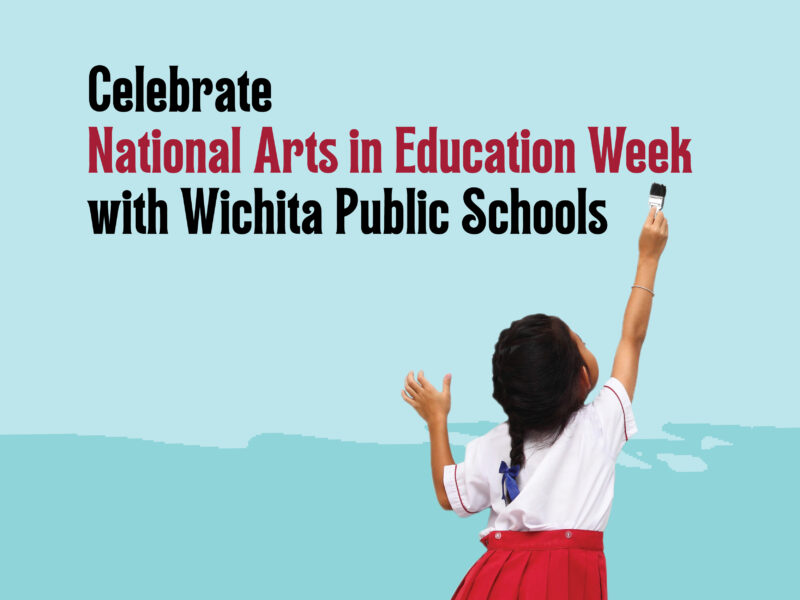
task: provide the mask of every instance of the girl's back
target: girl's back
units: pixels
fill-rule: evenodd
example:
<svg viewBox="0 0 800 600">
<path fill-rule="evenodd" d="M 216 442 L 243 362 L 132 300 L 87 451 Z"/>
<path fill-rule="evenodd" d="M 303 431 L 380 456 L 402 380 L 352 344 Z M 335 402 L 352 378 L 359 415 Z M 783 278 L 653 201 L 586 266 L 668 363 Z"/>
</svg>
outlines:
<svg viewBox="0 0 800 600">
<path fill-rule="evenodd" d="M 576 529 L 603 531 L 608 521 L 613 495 L 615 461 L 625 442 L 637 430 L 630 401 L 624 388 L 618 380 L 611 378 L 599 391 L 593 401 L 575 412 L 562 434 L 550 445 L 530 440 L 524 444 L 525 462 L 516 479 L 520 492 L 510 504 L 505 502 L 501 464 L 510 464 L 510 439 L 507 423 L 502 423 L 483 436 L 471 441 L 467 446 L 465 460 L 457 465 L 447 465 L 444 470 L 444 485 L 453 511 L 460 516 L 467 516 L 491 507 L 488 525 L 481 533 L 481 537 L 494 530 L 535 531 Z"/>
</svg>

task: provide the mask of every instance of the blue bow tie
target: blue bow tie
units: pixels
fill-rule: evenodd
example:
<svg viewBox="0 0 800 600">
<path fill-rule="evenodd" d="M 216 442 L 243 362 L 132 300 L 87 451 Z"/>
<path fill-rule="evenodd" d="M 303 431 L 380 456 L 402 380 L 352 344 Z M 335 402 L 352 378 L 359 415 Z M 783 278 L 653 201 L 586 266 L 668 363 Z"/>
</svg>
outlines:
<svg viewBox="0 0 800 600">
<path fill-rule="evenodd" d="M 504 486 L 505 490 L 504 496 L 507 502 L 513 501 L 519 494 L 519 489 L 516 480 L 520 470 L 520 466 L 516 465 L 509 468 L 505 461 L 501 461 L 499 472 L 503 474 L 502 482 Z"/>
</svg>

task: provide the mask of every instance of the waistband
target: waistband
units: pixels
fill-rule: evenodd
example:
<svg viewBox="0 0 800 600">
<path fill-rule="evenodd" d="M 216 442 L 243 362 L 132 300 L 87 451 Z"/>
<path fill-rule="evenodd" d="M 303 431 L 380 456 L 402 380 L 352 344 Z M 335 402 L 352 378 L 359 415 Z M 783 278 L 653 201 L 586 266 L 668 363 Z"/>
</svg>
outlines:
<svg viewBox="0 0 800 600">
<path fill-rule="evenodd" d="M 603 551 L 603 532 L 577 529 L 567 530 L 529 531 L 491 531 L 480 540 L 489 549 L 522 550 L 540 550 L 570 548 Z"/>
</svg>

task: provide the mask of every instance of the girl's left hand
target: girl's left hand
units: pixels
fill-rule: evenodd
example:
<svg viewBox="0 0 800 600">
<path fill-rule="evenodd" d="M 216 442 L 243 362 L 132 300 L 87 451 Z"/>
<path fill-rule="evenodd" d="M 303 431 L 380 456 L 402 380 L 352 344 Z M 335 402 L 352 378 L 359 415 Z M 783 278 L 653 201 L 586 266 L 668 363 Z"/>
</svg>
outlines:
<svg viewBox="0 0 800 600">
<path fill-rule="evenodd" d="M 451 380 L 451 374 L 445 375 L 441 393 L 424 377 L 423 371 L 419 371 L 418 376 L 419 381 L 415 380 L 413 370 L 406 376 L 405 387 L 401 394 L 405 401 L 412 406 L 423 419 L 429 424 L 433 421 L 446 420 L 451 404 L 450 386 Z"/>
</svg>

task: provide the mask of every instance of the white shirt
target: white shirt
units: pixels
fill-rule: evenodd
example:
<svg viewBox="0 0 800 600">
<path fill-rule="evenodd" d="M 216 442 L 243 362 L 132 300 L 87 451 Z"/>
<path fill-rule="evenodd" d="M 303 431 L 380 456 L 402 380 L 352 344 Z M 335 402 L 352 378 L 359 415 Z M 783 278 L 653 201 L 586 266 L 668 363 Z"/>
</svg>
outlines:
<svg viewBox="0 0 800 600">
<path fill-rule="evenodd" d="M 502 460 L 510 466 L 510 440 L 507 423 L 500 424 L 485 435 L 468 443 L 464 462 L 444 468 L 444 484 L 451 506 L 456 514 L 463 517 L 491 508 L 488 527 L 480 532 L 481 537 L 493 530 L 533 531 L 567 529 L 603 531 L 607 524 L 612 503 L 616 460 L 625 442 L 637 431 L 630 400 L 622 384 L 612 377 L 599 391 L 593 402 L 576 411 L 558 439 L 549 447 L 529 441 L 524 445 L 525 463 L 518 476 L 519 495 L 507 505 L 503 499 L 502 476 L 499 470 Z"/>
</svg>

